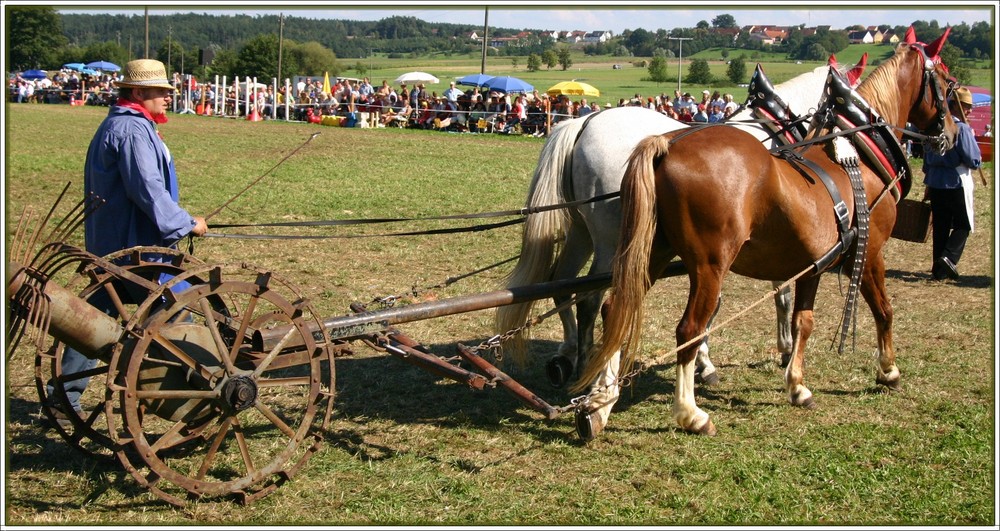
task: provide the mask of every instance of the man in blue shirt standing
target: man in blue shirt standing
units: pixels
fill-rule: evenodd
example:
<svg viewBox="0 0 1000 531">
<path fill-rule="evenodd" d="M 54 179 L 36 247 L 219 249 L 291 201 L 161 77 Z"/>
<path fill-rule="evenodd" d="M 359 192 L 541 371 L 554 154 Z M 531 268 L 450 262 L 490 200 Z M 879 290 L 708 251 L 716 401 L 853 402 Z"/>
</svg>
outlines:
<svg viewBox="0 0 1000 531">
<path fill-rule="evenodd" d="M 982 156 L 971 127 L 963 121 L 972 107 L 972 93 L 965 87 L 956 89 L 950 103 L 950 111 L 959 129 L 953 148 L 943 154 L 925 146 L 923 170 L 925 174 L 925 199 L 930 199 L 932 216 L 932 278 L 937 281 L 947 277 L 956 280 L 960 277 L 957 266 L 961 258 L 968 236 L 973 229 L 973 185 L 972 170 L 980 168 Z"/>
<path fill-rule="evenodd" d="M 202 236 L 208 231 L 204 217 L 191 215 L 178 205 L 178 183 L 172 156 L 156 129 L 156 124 L 167 122 L 166 113 L 175 90 L 167 78 L 164 65 L 157 60 L 139 59 L 126 64 L 123 78 L 115 83 L 119 97 L 97 130 L 88 149 L 84 172 L 84 191 L 86 197 L 94 196 L 104 201 L 85 221 L 85 245 L 88 252 L 101 257 L 134 246 L 174 247 L 186 235 Z M 62 362 L 63 374 L 79 373 L 94 367 L 97 360 L 89 359 L 71 348 L 66 348 Z M 79 400 L 88 383 L 88 377 L 65 382 L 62 388 L 70 405 L 79 415 L 81 408 Z M 112 316 L 116 313 L 108 297 L 95 297 L 90 302 Z M 56 408 L 56 403 L 50 403 L 50 411 L 60 424 L 66 428 L 67 413 Z M 52 398 L 54 389 L 50 384 L 48 396 Z"/>
</svg>

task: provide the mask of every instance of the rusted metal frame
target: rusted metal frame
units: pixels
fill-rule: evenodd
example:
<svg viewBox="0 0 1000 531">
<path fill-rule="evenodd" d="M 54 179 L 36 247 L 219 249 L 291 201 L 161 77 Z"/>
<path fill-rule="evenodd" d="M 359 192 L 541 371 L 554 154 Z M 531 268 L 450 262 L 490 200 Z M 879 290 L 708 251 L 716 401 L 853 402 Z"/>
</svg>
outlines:
<svg viewBox="0 0 1000 531">
<path fill-rule="evenodd" d="M 345 316 L 327 318 L 322 324 L 332 340 L 358 338 L 383 331 L 392 325 L 470 312 L 543 299 L 559 295 L 566 295 L 606 288 L 611 285 L 611 273 L 603 273 L 562 280 L 558 280 L 483 293 L 455 297 Z M 287 331 L 287 327 L 280 326 L 269 330 L 254 332 L 253 349 L 259 351 L 272 349 Z M 658 278 L 664 278 L 684 274 L 686 270 L 682 262 L 674 261 L 667 266 Z M 321 341 L 322 331 L 309 328 L 315 339 Z M 299 346 L 290 342 L 285 348 L 293 348 Z"/>
<path fill-rule="evenodd" d="M 499 384 L 528 406 L 542 413 L 550 420 L 557 418 L 561 413 L 560 409 L 549 404 L 502 371 L 487 361 L 470 348 L 458 343 L 457 349 L 462 358 L 474 365 L 477 369 L 488 375 L 492 381 Z"/>
<path fill-rule="evenodd" d="M 610 272 L 567 280 L 554 281 L 472 295 L 461 296 L 345 316 L 340 316 L 327 319 L 322 323 L 333 340 L 361 337 L 387 329 L 391 325 L 499 307 L 505 305 L 532 301 L 559 295 L 604 288 L 610 285 L 611 279 Z M 253 350 L 270 350 L 287 331 L 285 327 L 276 327 L 270 330 L 254 332 Z M 313 330 L 314 336 L 322 332 Z M 286 348 L 296 346 L 289 343 Z"/>
<path fill-rule="evenodd" d="M 393 329 L 384 335 L 372 336 L 368 340 L 373 347 L 387 352 L 405 362 L 442 377 L 464 384 L 473 389 L 482 390 L 490 383 L 481 375 L 467 370 L 452 364 L 435 355 L 425 352 L 423 347 L 398 330 Z"/>
<path fill-rule="evenodd" d="M 45 327 L 53 337 L 79 351 L 89 358 L 95 358 L 108 362 L 112 349 L 123 333 L 123 329 L 119 322 L 80 298 L 74 293 L 52 282 L 45 282 L 41 292 L 48 301 Z M 27 270 L 14 268 L 15 274 L 11 275 L 9 267 L 7 281 L 8 289 L 16 294 L 27 280 Z"/>
</svg>

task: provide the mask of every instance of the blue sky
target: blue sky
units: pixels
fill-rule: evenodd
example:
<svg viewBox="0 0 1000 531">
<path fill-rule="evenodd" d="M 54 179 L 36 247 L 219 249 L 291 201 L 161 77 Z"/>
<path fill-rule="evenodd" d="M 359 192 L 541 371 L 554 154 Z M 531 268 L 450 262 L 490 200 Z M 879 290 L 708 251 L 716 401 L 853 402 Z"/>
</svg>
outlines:
<svg viewBox="0 0 1000 531">
<path fill-rule="evenodd" d="M 683 2 L 583 2 L 550 2 L 496 1 L 485 3 L 445 1 L 431 2 L 342 2 L 294 1 L 283 4 L 270 2 L 149 2 L 149 14 L 188 13 L 248 14 L 255 15 L 283 13 L 300 17 L 321 19 L 376 20 L 395 15 L 410 16 L 431 22 L 461 23 L 482 26 L 485 20 L 485 6 L 489 5 L 488 20 L 490 26 L 509 28 L 530 28 L 554 30 L 587 30 L 604 29 L 619 34 L 622 30 L 643 28 L 652 31 L 677 27 L 692 27 L 702 20 L 709 22 L 719 14 L 731 14 L 739 25 L 758 24 L 812 26 L 826 24 L 838 29 L 853 25 L 907 25 L 916 20 L 937 21 L 940 26 L 986 21 L 995 23 L 997 1 L 975 1 L 944 5 L 940 2 L 771 2 L 736 2 L 716 3 L 691 1 Z M 144 14 L 144 9 L 111 2 L 101 6 L 92 2 L 70 2 L 60 5 L 60 12 L 71 12 Z"/>
</svg>

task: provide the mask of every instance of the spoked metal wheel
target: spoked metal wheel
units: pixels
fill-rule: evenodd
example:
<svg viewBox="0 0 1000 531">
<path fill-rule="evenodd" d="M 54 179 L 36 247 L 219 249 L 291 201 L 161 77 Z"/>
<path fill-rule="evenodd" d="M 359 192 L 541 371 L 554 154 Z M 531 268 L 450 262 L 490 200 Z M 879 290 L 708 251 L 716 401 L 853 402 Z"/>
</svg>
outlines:
<svg viewBox="0 0 1000 531">
<path fill-rule="evenodd" d="M 112 437 L 121 447 L 117 457 L 140 483 L 168 502 L 182 506 L 186 498 L 236 496 L 246 503 L 267 494 L 299 470 L 318 448 L 331 416 L 335 384 L 333 353 L 321 321 L 296 291 L 266 272 L 244 265 L 205 267 L 188 271 L 167 283 L 134 313 L 126 326 L 126 339 L 115 350 L 108 379 L 106 408 Z M 284 340 L 269 351 L 253 351 L 252 332 L 276 327 L 288 330 Z M 178 293 L 170 288 L 189 278 L 205 279 Z M 219 299 L 227 301 L 222 312 L 212 302 Z M 283 345 L 302 345 L 286 349 Z"/>
<path fill-rule="evenodd" d="M 74 448 L 96 457 L 113 458 L 114 443 L 108 435 L 104 385 L 108 371 L 107 360 L 95 359 L 85 366 L 65 362 L 66 345 L 57 341 L 48 350 L 36 352 L 35 361 L 35 382 L 43 413 L 53 428 Z M 79 292 L 80 299 L 116 312 L 123 324 L 130 319 L 138 306 L 157 290 L 160 279 L 169 276 L 174 276 L 204 264 L 190 255 L 171 249 L 156 247 L 138 247 L 114 253 L 103 258 L 118 264 L 129 273 L 138 277 L 146 282 L 127 281 L 93 264 L 80 270 L 66 288 L 74 291 L 84 286 Z M 67 390 L 85 387 L 80 394 L 80 414 L 75 414 L 67 396 Z M 49 405 L 53 406 L 64 414 L 68 422 L 57 422 Z"/>
</svg>

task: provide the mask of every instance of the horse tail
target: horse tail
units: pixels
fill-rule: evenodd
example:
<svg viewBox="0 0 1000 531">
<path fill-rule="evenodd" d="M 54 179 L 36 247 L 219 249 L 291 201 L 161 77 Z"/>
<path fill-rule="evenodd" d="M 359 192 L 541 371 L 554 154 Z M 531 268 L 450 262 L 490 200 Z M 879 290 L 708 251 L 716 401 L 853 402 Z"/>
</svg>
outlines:
<svg viewBox="0 0 1000 531">
<path fill-rule="evenodd" d="M 534 284 L 548 280 L 557 259 L 556 248 L 558 241 L 565 236 L 570 217 L 566 209 L 552 209 L 529 214 L 523 227 L 521 254 L 514 268 L 504 279 L 504 285 L 508 288 Z M 530 185 L 526 205 L 528 209 L 563 203 L 562 183 L 563 177 L 571 160 L 577 137 L 586 120 L 567 120 L 559 124 L 552 132 L 540 154 L 539 161 Z M 534 301 L 498 307 L 495 317 L 495 330 L 499 335 L 524 325 L 534 306 Z M 511 338 L 505 349 L 517 363 L 524 363 L 528 344 L 526 334 L 521 333 Z"/>
<path fill-rule="evenodd" d="M 620 350 L 622 354 L 619 374 L 629 374 L 639 351 L 640 335 L 643 318 L 643 300 L 651 285 L 649 270 L 650 256 L 656 228 L 655 164 L 668 153 L 669 141 L 662 135 L 653 135 L 639 142 L 629 159 L 621 187 L 621 204 L 623 209 L 619 242 L 612 266 L 612 285 L 609 296 L 610 303 L 603 315 L 603 334 L 600 342 L 589 356 L 578 381 L 574 384 L 573 391 L 580 391 L 588 387 L 603 371 L 615 354 Z"/>
</svg>

